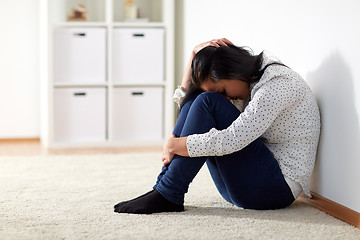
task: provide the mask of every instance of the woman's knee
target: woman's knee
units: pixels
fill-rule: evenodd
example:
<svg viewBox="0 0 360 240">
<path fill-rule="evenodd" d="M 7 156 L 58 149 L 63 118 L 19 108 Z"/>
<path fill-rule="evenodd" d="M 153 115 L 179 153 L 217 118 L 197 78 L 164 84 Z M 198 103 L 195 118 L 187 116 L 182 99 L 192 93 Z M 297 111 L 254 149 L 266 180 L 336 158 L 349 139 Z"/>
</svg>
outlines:
<svg viewBox="0 0 360 240">
<path fill-rule="evenodd" d="M 212 91 L 201 92 L 197 97 L 196 100 L 199 99 L 203 101 L 205 100 L 209 100 L 221 98 L 225 98 L 224 96 L 216 92 Z"/>
<path fill-rule="evenodd" d="M 203 92 L 197 96 L 193 103 L 193 104 L 197 105 L 199 104 L 204 105 L 208 108 L 210 109 L 217 104 L 222 103 L 232 103 L 222 95 L 216 92 L 209 91 L 207 92 Z"/>
</svg>

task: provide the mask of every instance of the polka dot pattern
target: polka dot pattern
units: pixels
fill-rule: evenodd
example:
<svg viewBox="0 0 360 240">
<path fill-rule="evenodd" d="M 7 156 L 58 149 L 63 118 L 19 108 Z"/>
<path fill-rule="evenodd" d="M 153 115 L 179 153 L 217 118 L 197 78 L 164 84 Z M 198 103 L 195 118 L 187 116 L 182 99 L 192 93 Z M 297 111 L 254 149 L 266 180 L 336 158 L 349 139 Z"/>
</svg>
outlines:
<svg viewBox="0 0 360 240">
<path fill-rule="evenodd" d="M 320 115 L 316 101 L 310 89 L 304 80 L 294 71 L 286 67 L 278 65 L 272 65 L 267 68 L 259 81 L 251 86 L 251 96 L 249 101 L 240 115 L 228 128 L 220 131 L 214 128 L 208 132 L 203 134 L 196 134 L 188 136 L 187 143 L 188 152 L 191 157 L 206 156 L 220 156 L 232 153 L 240 150 L 256 139 L 260 137 L 278 161 L 283 174 L 290 179 L 299 183 L 302 187 L 306 195 L 310 196 L 309 185 L 310 178 L 314 165 L 317 147 L 320 131 Z M 270 62 L 267 58 L 264 64 Z"/>
</svg>

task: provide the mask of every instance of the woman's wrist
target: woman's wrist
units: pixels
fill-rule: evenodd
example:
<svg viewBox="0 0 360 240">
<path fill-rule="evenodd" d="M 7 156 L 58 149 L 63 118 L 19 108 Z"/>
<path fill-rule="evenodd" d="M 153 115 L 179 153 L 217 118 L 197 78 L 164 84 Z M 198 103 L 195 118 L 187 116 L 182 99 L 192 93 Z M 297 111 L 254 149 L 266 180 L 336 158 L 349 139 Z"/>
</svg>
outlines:
<svg viewBox="0 0 360 240">
<path fill-rule="evenodd" d="M 171 141 L 171 145 L 170 143 L 169 149 L 171 153 L 176 154 L 182 156 L 189 156 L 188 153 L 186 144 L 187 138 L 188 137 L 181 137 L 177 138 L 173 138 Z"/>
</svg>

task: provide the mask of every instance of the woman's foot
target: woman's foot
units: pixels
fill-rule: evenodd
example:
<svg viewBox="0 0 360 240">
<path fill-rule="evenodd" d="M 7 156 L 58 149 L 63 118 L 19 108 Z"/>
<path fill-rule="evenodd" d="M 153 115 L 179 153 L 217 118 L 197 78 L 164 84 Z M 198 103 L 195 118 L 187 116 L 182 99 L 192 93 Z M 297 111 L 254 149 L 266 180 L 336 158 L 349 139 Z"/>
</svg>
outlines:
<svg viewBox="0 0 360 240">
<path fill-rule="evenodd" d="M 148 195 L 155 191 L 156 190 L 152 190 L 138 197 L 131 200 L 120 202 L 114 206 L 114 210 L 115 209 L 131 201 L 133 201 Z"/>
<path fill-rule="evenodd" d="M 179 212 L 184 211 L 184 206 L 182 205 L 175 204 L 165 199 L 157 190 L 153 190 L 141 196 L 136 198 L 129 201 L 121 202 L 114 206 L 114 212 L 123 213 L 143 214 L 147 214 L 165 212 Z"/>
</svg>

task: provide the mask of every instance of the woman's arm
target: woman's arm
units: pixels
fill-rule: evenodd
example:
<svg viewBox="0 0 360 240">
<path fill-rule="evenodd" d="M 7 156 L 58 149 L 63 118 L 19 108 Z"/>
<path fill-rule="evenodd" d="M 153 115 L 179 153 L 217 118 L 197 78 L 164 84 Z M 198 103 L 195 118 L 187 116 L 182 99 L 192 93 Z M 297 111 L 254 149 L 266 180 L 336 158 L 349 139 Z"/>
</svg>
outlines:
<svg viewBox="0 0 360 240">
<path fill-rule="evenodd" d="M 272 126 L 272 133 L 269 133 L 272 137 L 278 139 L 272 141 L 279 143 L 282 141 L 288 141 L 290 135 L 283 129 L 285 126 L 290 129 L 298 134 L 298 128 L 291 129 L 294 127 L 292 112 L 288 110 L 297 103 L 302 102 L 305 95 L 302 89 L 299 88 L 298 83 L 291 75 L 291 70 L 281 73 L 281 69 L 279 72 L 274 71 L 263 79 L 260 87 L 256 86 L 252 89 L 253 93 L 250 101 L 242 113 L 227 128 L 220 130 L 213 128 L 206 133 L 189 135 L 186 144 L 189 156 L 191 157 L 210 156 L 223 156 L 240 150 L 261 136 Z M 277 121 L 276 126 L 272 125 Z M 273 74 L 281 74 L 277 76 Z"/>
<path fill-rule="evenodd" d="M 170 163 L 175 155 L 185 156 L 189 156 L 187 147 L 186 143 L 187 141 L 187 137 L 183 137 L 177 138 L 173 135 L 172 137 L 167 140 L 163 147 L 162 160 L 164 166 Z M 196 53 L 205 47 L 212 46 L 216 47 L 232 45 L 234 44 L 226 38 L 222 38 L 220 39 L 215 39 L 199 44 L 194 48 L 192 52 L 189 60 L 185 68 L 182 81 L 181 87 L 184 92 L 186 92 L 188 88 L 190 82 L 191 76 L 191 67 L 192 61 Z"/>
</svg>

